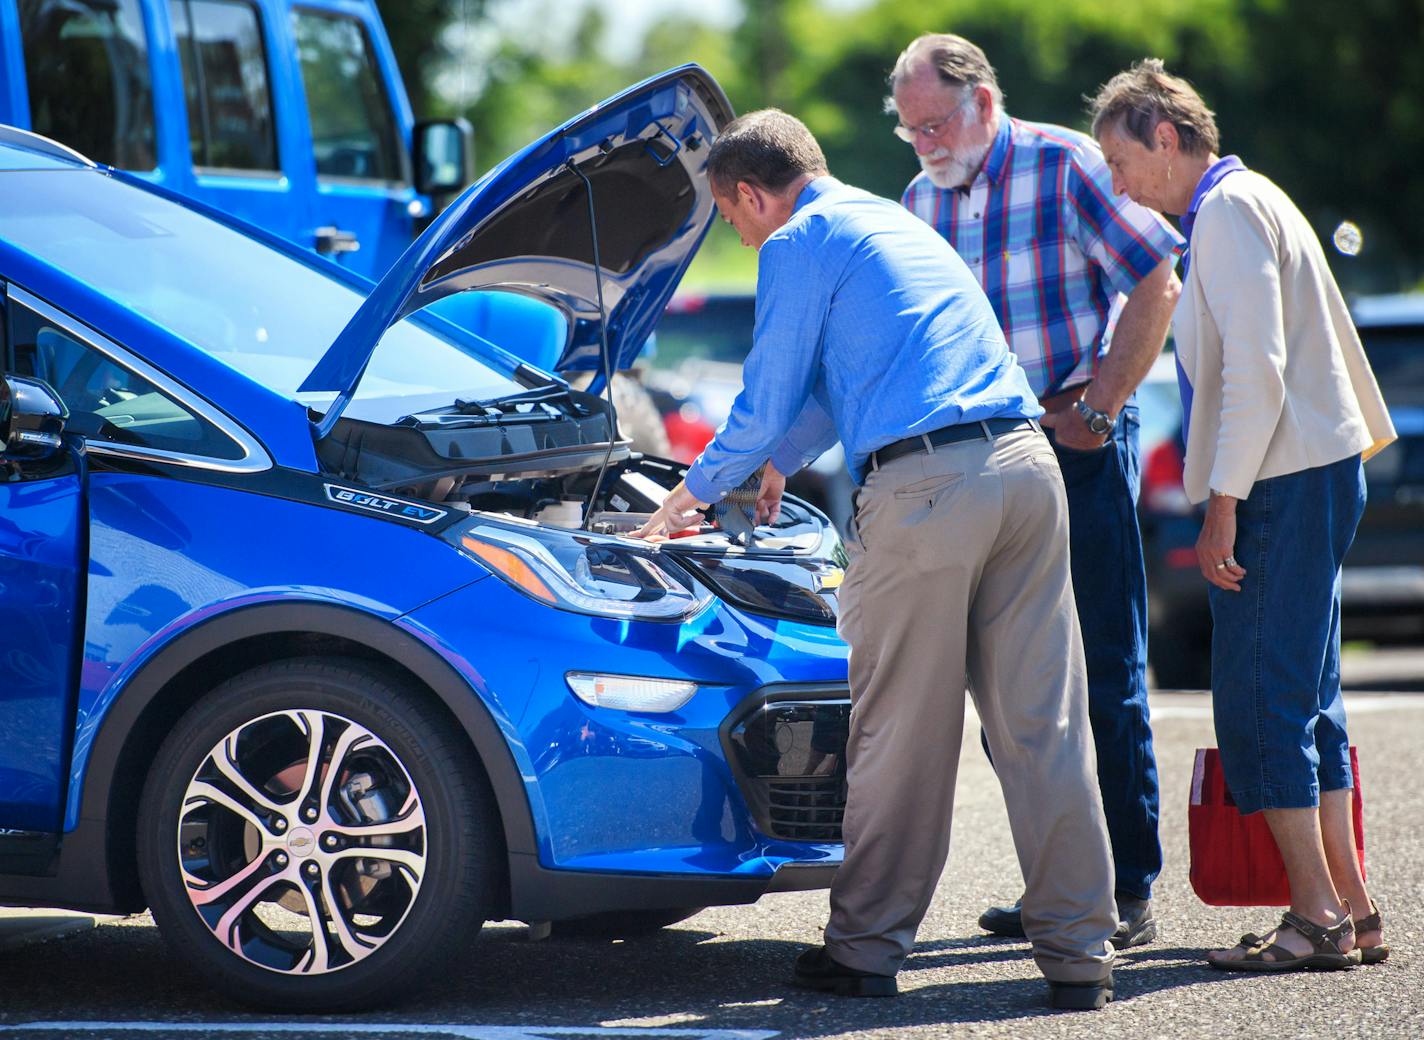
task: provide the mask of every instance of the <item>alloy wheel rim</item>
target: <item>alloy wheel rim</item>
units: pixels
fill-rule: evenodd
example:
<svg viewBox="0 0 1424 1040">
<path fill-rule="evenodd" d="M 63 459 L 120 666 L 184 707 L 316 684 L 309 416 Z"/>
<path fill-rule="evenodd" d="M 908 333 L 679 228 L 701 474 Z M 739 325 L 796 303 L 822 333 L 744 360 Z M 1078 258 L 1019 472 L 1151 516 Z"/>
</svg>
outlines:
<svg viewBox="0 0 1424 1040">
<path fill-rule="evenodd" d="M 399 756 L 372 731 L 336 713 L 315 709 L 294 709 L 267 714 L 236 727 L 208 751 L 186 788 L 180 811 L 176 850 L 186 897 L 211 933 L 233 954 L 258 967 L 284 974 L 309 976 L 336 972 L 364 960 L 396 934 L 415 903 L 426 871 L 428 844 L 422 798 Z"/>
</svg>

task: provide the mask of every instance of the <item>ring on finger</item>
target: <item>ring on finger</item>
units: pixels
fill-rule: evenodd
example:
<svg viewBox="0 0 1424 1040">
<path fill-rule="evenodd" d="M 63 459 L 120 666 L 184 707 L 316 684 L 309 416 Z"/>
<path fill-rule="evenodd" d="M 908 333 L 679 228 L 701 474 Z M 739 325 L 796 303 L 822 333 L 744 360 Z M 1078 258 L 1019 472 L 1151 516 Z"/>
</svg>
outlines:
<svg viewBox="0 0 1424 1040">
<path fill-rule="evenodd" d="M 1224 562 L 1220 562 L 1215 565 L 1216 569 L 1223 569 L 1228 565 Z"/>
<path fill-rule="evenodd" d="M 1228 556 L 1224 562 L 1224 566 L 1233 567 L 1233 568 L 1238 566 L 1237 562 L 1233 556 Z"/>
</svg>

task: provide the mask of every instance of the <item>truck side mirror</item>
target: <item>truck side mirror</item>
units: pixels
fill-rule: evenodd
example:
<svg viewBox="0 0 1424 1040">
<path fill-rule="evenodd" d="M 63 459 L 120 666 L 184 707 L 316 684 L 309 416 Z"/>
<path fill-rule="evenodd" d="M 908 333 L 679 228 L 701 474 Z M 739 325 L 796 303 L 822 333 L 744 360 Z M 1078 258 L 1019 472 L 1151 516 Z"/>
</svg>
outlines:
<svg viewBox="0 0 1424 1040">
<path fill-rule="evenodd" d="M 21 376 L 11 375 L 0 378 L 0 460 L 12 461 L 39 460 L 49 457 L 62 447 L 61 435 L 69 413 L 58 395 L 42 380 Z"/>
<path fill-rule="evenodd" d="M 473 166 L 473 132 L 470 123 L 462 118 L 423 121 L 416 124 L 413 134 L 413 155 L 416 191 L 422 194 L 435 196 L 451 194 L 459 191 L 468 183 Z"/>
</svg>

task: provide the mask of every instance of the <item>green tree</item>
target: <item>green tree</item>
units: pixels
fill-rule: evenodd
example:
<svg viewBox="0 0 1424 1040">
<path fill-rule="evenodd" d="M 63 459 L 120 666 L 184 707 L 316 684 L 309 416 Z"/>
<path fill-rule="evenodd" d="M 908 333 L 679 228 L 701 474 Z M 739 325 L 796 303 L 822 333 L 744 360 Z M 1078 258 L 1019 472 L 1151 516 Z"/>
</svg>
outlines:
<svg viewBox="0 0 1424 1040">
<path fill-rule="evenodd" d="M 486 0 L 377 0 L 377 6 L 393 48 L 417 118 L 452 114 L 454 100 L 440 96 L 436 91 L 436 78 L 443 67 L 455 57 L 450 41 L 450 29 L 464 21 L 478 24 L 484 17 Z"/>
<path fill-rule="evenodd" d="M 1242 7 L 1251 54 L 1218 81 L 1200 84 L 1208 100 L 1219 111 L 1224 147 L 1282 184 L 1326 241 L 1340 219 L 1354 220 L 1364 231 L 1364 251 L 1353 261 L 1336 258 L 1337 274 L 1346 285 L 1365 292 L 1415 286 L 1424 274 L 1424 71 L 1424 0 L 1355 0 L 1346 7 L 1335 0 L 1247 0 Z"/>
</svg>

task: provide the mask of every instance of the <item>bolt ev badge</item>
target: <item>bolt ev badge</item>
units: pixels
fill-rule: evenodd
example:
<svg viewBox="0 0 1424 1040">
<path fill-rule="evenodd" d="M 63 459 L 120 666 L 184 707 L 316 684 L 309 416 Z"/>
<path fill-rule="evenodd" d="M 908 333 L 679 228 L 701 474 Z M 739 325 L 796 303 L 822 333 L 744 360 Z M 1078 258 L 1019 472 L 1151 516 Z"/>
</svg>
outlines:
<svg viewBox="0 0 1424 1040">
<path fill-rule="evenodd" d="M 448 511 L 412 501 L 396 499 L 330 484 L 324 484 L 327 498 L 332 502 L 400 518 L 423 524 L 430 524 L 446 516 Z"/>
</svg>

